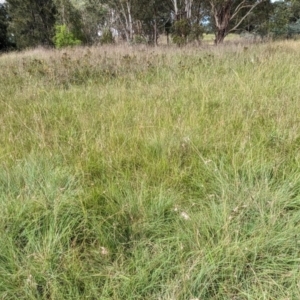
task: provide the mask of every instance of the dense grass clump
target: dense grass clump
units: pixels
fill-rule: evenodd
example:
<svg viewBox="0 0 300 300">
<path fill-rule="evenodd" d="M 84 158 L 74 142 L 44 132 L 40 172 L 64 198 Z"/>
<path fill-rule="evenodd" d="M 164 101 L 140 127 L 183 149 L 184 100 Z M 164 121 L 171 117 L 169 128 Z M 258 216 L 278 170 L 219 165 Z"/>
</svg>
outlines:
<svg viewBox="0 0 300 300">
<path fill-rule="evenodd" d="M 299 42 L 197 49 L 104 48 L 77 48 L 65 50 L 39 50 L 1 55 L 0 60 L 0 187 L 0 299 L 169 299 L 299 299 L 300 201 L 300 162 L 299 101 L 300 63 Z"/>
</svg>

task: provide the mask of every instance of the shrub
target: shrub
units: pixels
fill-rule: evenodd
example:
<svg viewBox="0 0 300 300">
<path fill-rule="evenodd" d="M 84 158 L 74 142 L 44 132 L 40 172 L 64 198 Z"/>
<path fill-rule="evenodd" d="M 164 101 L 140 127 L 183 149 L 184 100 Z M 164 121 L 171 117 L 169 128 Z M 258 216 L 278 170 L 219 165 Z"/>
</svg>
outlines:
<svg viewBox="0 0 300 300">
<path fill-rule="evenodd" d="M 192 41 L 196 41 L 199 42 L 202 37 L 204 32 L 204 28 L 200 24 L 194 23 L 192 25 L 188 19 L 182 19 L 175 22 L 172 29 L 172 34 L 173 42 L 180 46 Z"/>
<path fill-rule="evenodd" d="M 174 43 L 175 43 L 179 46 L 183 45 L 187 43 L 187 38 L 191 31 L 191 26 L 190 22 L 186 19 L 181 19 L 183 20 L 179 20 L 174 23 L 173 28 L 172 36 Z"/>
<path fill-rule="evenodd" d="M 135 37 L 134 35 L 134 44 L 147 44 L 147 40 L 144 36 L 140 35 L 136 35 Z"/>
<path fill-rule="evenodd" d="M 57 49 L 58 48 L 63 48 L 63 47 L 79 45 L 81 44 L 81 41 L 77 39 L 76 38 L 73 34 L 73 33 L 69 31 L 66 25 L 56 25 L 55 28 L 55 32 L 54 43 Z"/>
<path fill-rule="evenodd" d="M 113 44 L 115 41 L 112 33 L 110 29 L 109 28 L 105 28 L 107 29 L 104 29 L 101 36 L 100 41 L 101 44 Z"/>
<path fill-rule="evenodd" d="M 188 38 L 190 41 L 194 40 L 200 42 L 201 39 L 203 38 L 204 30 L 203 26 L 199 24 L 195 23 L 193 24 L 192 24 L 190 33 L 188 37 Z"/>
</svg>

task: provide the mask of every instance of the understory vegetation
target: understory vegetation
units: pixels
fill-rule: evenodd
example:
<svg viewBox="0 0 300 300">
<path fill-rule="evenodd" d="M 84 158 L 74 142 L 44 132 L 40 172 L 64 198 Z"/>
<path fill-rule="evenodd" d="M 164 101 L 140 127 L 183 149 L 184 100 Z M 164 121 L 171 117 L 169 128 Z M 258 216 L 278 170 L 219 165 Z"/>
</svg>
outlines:
<svg viewBox="0 0 300 300">
<path fill-rule="evenodd" d="M 269 44 L 196 48 L 97 47 L 56 50 L 38 49 L 26 52 L 2 54 L 0 61 L 0 299 L 188 299 L 269 300 L 300 299 L 300 234 L 300 118 L 299 74 L 300 62 L 299 41 L 288 41 Z"/>
</svg>

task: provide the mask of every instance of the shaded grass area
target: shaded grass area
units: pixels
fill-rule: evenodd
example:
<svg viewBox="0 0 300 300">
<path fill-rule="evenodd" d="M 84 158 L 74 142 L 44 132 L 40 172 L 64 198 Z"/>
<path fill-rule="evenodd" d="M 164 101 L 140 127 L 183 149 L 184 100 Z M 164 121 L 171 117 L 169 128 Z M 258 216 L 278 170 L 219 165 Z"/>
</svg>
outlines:
<svg viewBox="0 0 300 300">
<path fill-rule="evenodd" d="M 298 42 L 276 44 L 197 49 L 136 49 L 98 48 L 55 51 L 38 50 L 0 56 L 0 202 L 2 217 L 0 221 L 0 297 L 6 299 L 299 299 L 299 293 L 299 144 L 299 63 Z"/>
</svg>

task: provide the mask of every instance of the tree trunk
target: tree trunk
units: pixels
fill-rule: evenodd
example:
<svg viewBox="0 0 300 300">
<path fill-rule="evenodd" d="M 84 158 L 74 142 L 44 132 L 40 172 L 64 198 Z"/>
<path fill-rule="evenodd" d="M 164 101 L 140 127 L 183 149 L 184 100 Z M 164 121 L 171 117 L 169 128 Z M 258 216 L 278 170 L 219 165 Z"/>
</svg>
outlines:
<svg viewBox="0 0 300 300">
<path fill-rule="evenodd" d="M 220 29 L 218 28 L 216 33 L 215 36 L 215 41 L 214 41 L 216 45 L 223 43 L 224 40 L 226 36 L 226 30 L 222 29 Z"/>
<path fill-rule="evenodd" d="M 172 1 L 174 11 L 175 17 L 178 15 L 178 7 L 177 0 L 171 0 L 171 3 Z"/>
<path fill-rule="evenodd" d="M 155 47 L 158 46 L 158 42 L 157 44 L 158 39 L 157 28 L 157 23 L 156 18 L 155 16 L 154 23 L 154 29 L 153 27 L 154 31 L 154 45 Z"/>
<path fill-rule="evenodd" d="M 122 24 L 123 29 L 124 27 L 124 33 L 126 37 L 126 41 L 129 43 L 131 42 L 133 37 L 132 18 L 130 9 L 130 5 L 128 1 L 126 3 L 126 7 L 123 6 L 123 3 L 120 4 L 121 8 L 120 12 L 124 19 L 122 21 L 120 17 L 120 21 Z"/>
<path fill-rule="evenodd" d="M 193 0 L 185 0 L 185 7 L 186 17 L 189 21 L 191 19 L 192 13 L 192 6 Z"/>
<path fill-rule="evenodd" d="M 120 17 L 120 22 L 122 25 L 125 36 L 126 38 L 126 40 L 129 44 L 130 40 L 130 36 L 128 30 L 128 21 L 126 13 L 124 12 L 124 8 L 121 12 L 124 18 L 125 24 L 121 18 Z"/>
<path fill-rule="evenodd" d="M 129 35 L 130 41 L 134 40 L 133 39 L 133 24 L 131 10 L 131 6 L 128 0 L 127 2 L 127 9 L 128 15 Z"/>
<path fill-rule="evenodd" d="M 229 32 L 237 29 L 242 23 L 245 19 L 258 5 L 267 0 L 258 0 L 251 4 L 250 4 L 245 0 L 240 1 L 238 5 L 233 9 L 235 1 L 233 0 L 224 0 L 221 5 L 219 1 L 210 0 L 211 11 L 214 19 L 215 31 L 215 45 L 222 43 Z M 242 9 L 247 9 L 236 23 L 234 27 L 230 28 L 229 26 L 231 21 L 236 18 L 237 18 L 239 13 Z"/>
<path fill-rule="evenodd" d="M 224 39 L 228 33 L 228 29 L 231 16 L 231 10 L 233 2 L 232 0 L 228 0 L 218 9 L 212 5 L 213 13 L 215 21 L 216 30 L 215 35 L 215 44 L 217 45 L 221 43 L 223 43 Z"/>
</svg>

